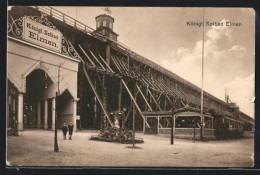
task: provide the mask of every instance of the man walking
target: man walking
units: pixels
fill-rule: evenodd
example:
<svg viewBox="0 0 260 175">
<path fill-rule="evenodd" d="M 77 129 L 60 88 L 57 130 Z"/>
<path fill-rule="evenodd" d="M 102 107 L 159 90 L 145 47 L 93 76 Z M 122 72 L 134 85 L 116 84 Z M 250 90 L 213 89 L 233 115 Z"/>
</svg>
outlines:
<svg viewBox="0 0 260 175">
<path fill-rule="evenodd" d="M 72 122 L 71 122 L 68 127 L 69 131 L 69 140 L 72 140 L 72 136 L 73 130 L 74 127 Z"/>
<path fill-rule="evenodd" d="M 67 128 L 66 124 L 65 122 L 62 128 L 63 135 L 63 139 L 66 140 Z"/>
</svg>

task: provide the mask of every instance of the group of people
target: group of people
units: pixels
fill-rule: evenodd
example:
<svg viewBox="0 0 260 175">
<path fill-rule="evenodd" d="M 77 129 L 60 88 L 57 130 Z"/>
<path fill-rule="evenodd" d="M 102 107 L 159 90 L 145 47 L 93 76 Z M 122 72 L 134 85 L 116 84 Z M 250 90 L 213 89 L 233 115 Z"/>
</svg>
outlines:
<svg viewBox="0 0 260 175">
<path fill-rule="evenodd" d="M 66 135 L 68 130 L 69 132 L 69 140 L 72 140 L 72 136 L 73 130 L 74 127 L 72 121 L 68 126 L 67 128 L 66 124 L 65 122 L 62 128 L 63 136 L 64 140 L 66 140 Z"/>
</svg>

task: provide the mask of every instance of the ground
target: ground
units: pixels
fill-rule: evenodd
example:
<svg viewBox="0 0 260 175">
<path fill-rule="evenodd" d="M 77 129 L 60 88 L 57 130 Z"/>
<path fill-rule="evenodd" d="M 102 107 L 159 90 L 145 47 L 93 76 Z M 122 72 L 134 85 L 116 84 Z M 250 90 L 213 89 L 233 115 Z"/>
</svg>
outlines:
<svg viewBox="0 0 260 175">
<path fill-rule="evenodd" d="M 7 136 L 7 164 L 11 166 L 113 166 L 142 167 L 146 166 L 151 167 L 253 167 L 254 139 L 244 139 L 234 140 L 201 142 L 197 141 L 194 144 L 192 140 L 174 139 L 174 145 L 171 145 L 169 136 L 145 135 L 142 133 L 136 133 L 136 137 L 143 138 L 144 144 L 136 144 L 136 148 L 133 148 L 132 144 L 126 144 L 105 142 L 90 140 L 91 135 L 97 135 L 98 133 L 87 131 L 83 131 L 74 132 L 72 140 L 63 140 L 62 132 L 58 130 L 58 140 L 59 152 L 54 152 L 54 132 L 43 130 L 27 130 L 19 133 L 19 136 Z"/>
</svg>

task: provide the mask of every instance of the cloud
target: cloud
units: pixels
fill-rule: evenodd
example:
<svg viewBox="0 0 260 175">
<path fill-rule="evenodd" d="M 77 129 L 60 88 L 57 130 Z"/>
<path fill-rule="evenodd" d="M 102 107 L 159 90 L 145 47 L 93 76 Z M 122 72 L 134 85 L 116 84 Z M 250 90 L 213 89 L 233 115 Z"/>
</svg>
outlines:
<svg viewBox="0 0 260 175">
<path fill-rule="evenodd" d="M 224 25 L 218 27 L 214 26 L 209 29 L 206 33 L 204 48 L 204 89 L 208 92 L 224 101 L 225 91 L 225 86 L 230 85 L 230 91 L 234 89 L 234 93 L 231 94 L 235 102 L 240 105 L 242 111 L 248 114 L 253 114 L 253 109 L 244 101 L 234 97 L 240 96 L 239 89 L 243 89 L 243 95 L 248 98 L 251 93 L 254 86 L 254 83 L 252 79 L 252 75 L 246 78 L 243 77 L 252 73 L 251 64 L 252 62 L 248 63 L 248 59 L 249 55 L 246 49 L 234 42 L 233 37 L 233 30 L 229 27 Z M 161 65 L 187 80 L 200 87 L 201 87 L 202 56 L 202 40 L 196 42 L 193 48 L 180 47 L 172 52 L 172 56 L 175 55 L 174 59 L 161 61 Z M 223 24 L 228 20 L 222 20 Z"/>
<path fill-rule="evenodd" d="M 232 81 L 224 85 L 227 89 L 227 92 L 232 102 L 236 102 L 242 111 L 249 111 L 247 112 L 250 116 L 254 117 L 254 103 L 252 103 L 251 98 L 255 96 L 255 78 L 254 74 L 252 74 L 246 77 L 237 77 Z"/>
<path fill-rule="evenodd" d="M 246 49 L 242 47 L 241 47 L 238 45 L 234 45 L 231 49 L 227 50 L 230 52 L 237 51 L 246 51 Z"/>
<path fill-rule="evenodd" d="M 189 54 L 190 54 L 190 50 L 186 48 L 182 47 L 181 47 L 177 49 L 176 54 L 179 58 L 181 58 Z"/>
<path fill-rule="evenodd" d="M 230 27 L 226 26 L 226 21 L 229 21 L 224 19 L 220 22 L 223 23 L 223 26 L 212 26 L 211 30 L 209 30 L 206 34 L 210 39 L 210 41 L 215 42 L 216 42 L 223 38 L 224 37 L 225 37 L 229 40 L 231 41 L 232 39 L 232 29 Z"/>
</svg>

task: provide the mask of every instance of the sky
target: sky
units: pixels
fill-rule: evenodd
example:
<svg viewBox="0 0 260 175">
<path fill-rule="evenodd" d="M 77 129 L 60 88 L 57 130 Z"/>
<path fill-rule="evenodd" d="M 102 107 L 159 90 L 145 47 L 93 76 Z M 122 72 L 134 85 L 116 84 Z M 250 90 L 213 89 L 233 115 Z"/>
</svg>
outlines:
<svg viewBox="0 0 260 175">
<path fill-rule="evenodd" d="M 204 33 L 203 26 L 193 25 L 187 25 L 193 22 L 203 22 L 203 8 L 152 7 L 109 7 L 112 12 L 110 15 L 115 19 L 114 26 L 114 32 L 119 33 L 118 41 L 125 44 L 133 51 L 160 65 L 196 85 L 201 88 L 202 55 L 203 33 L 204 35 L 204 74 L 203 89 L 220 99 L 225 101 L 225 89 L 226 89 L 231 101 L 236 103 L 241 108 L 239 109 L 254 119 L 254 104 L 251 99 L 255 93 L 255 13 L 253 9 L 247 8 L 204 8 Z M 72 17 L 94 29 L 96 28 L 95 17 L 104 13 L 101 7 L 53 7 Z M 240 23 L 240 26 L 227 26 L 225 22 Z M 223 26 L 210 25 L 206 25 L 206 21 L 212 24 L 223 22 Z"/>
</svg>

